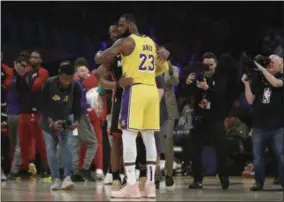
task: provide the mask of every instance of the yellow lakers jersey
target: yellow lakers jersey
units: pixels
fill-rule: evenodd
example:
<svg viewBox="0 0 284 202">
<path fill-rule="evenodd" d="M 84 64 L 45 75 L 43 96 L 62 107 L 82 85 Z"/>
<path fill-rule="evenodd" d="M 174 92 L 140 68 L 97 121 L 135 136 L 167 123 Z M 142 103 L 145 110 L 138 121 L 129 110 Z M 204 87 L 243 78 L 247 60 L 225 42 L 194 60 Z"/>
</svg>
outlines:
<svg viewBox="0 0 284 202">
<path fill-rule="evenodd" d="M 156 85 L 155 79 L 156 73 L 156 65 L 157 55 L 156 48 L 155 44 L 152 39 L 146 36 L 138 36 L 134 34 L 130 35 L 130 37 L 134 40 L 135 44 L 135 47 L 133 51 L 130 55 L 126 56 L 122 56 L 122 64 L 123 74 L 125 77 L 129 77 L 133 78 L 133 82 L 136 83 L 140 83 L 150 85 Z"/>
</svg>

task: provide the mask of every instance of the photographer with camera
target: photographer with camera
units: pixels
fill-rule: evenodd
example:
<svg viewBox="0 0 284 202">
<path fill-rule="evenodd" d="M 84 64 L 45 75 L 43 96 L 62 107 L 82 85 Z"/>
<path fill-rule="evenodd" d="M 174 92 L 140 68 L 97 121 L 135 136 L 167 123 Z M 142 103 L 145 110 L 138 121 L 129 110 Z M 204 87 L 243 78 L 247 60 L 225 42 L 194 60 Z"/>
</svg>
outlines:
<svg viewBox="0 0 284 202">
<path fill-rule="evenodd" d="M 53 190 L 57 190 L 61 189 L 65 190 L 74 188 L 74 184 L 71 179 L 72 171 L 72 133 L 78 126 L 81 116 L 82 111 L 81 106 L 81 86 L 75 81 L 73 81 L 73 76 L 75 72 L 75 69 L 68 61 L 60 64 L 59 75 L 48 79 L 44 85 L 41 92 L 40 109 L 41 116 L 40 123 L 42 129 L 46 147 L 48 162 L 54 182 L 49 189 Z M 59 145 L 60 151 L 63 158 L 64 174 L 64 180 L 61 182 L 59 171 L 59 164 L 56 155 L 58 143 Z"/>
<path fill-rule="evenodd" d="M 264 160 L 265 162 L 264 156 L 267 143 L 271 142 L 278 161 L 279 181 L 282 186 L 284 185 L 284 144 L 283 121 L 283 74 L 280 72 L 283 67 L 283 62 L 281 65 L 281 60 L 278 56 L 272 55 L 269 58 L 259 55 L 254 58 L 254 66 L 248 68 L 257 70 L 251 73 L 252 77 L 248 77 L 245 73 L 242 78 L 245 88 L 245 95 L 249 104 L 252 104 L 253 108 L 252 142 L 253 144 L 253 155 L 255 170 L 255 184 L 251 187 L 250 191 L 258 191 L 263 190 L 264 180 L 265 182 Z"/>
<path fill-rule="evenodd" d="M 228 110 L 232 103 L 228 103 L 226 96 L 229 90 L 227 83 L 228 80 L 226 75 L 220 72 L 217 67 L 217 57 L 212 53 L 208 52 L 203 55 L 203 64 L 198 66 L 199 69 L 193 67 L 193 72 L 187 77 L 186 83 L 191 87 L 190 100 L 194 100 L 191 103 L 193 110 L 192 116 L 194 129 L 191 132 L 191 137 L 189 140 L 189 144 L 190 156 L 192 163 L 194 182 L 189 187 L 189 189 L 202 189 L 203 173 L 201 153 L 207 139 L 210 139 L 212 144 L 215 148 L 217 159 L 217 172 L 223 189 L 229 189 L 229 179 L 227 171 L 226 141 L 226 137 L 224 127 L 224 120 L 228 113 Z"/>
</svg>

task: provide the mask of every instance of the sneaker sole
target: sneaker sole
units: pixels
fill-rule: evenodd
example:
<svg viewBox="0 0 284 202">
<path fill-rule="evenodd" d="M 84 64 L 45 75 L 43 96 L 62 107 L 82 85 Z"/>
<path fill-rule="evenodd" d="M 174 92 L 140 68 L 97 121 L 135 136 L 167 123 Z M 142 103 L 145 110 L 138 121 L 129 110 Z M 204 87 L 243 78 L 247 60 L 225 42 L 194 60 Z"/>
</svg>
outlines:
<svg viewBox="0 0 284 202">
<path fill-rule="evenodd" d="M 62 190 L 72 190 L 76 187 L 75 186 L 74 184 L 67 186 L 63 188 L 60 189 Z"/>
<path fill-rule="evenodd" d="M 60 188 L 52 188 L 54 189 L 50 189 L 50 191 L 58 191 L 62 189 Z"/>
<path fill-rule="evenodd" d="M 111 196 L 111 198 L 122 199 L 141 199 L 142 197 L 143 196 L 139 197 L 117 197 Z"/>
</svg>

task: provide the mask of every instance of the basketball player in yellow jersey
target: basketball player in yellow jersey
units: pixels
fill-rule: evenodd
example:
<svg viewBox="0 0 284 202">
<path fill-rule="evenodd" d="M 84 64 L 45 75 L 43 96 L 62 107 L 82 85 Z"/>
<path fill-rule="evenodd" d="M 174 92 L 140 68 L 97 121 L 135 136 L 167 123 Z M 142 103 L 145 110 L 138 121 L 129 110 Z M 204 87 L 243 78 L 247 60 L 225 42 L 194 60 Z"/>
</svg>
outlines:
<svg viewBox="0 0 284 202">
<path fill-rule="evenodd" d="M 157 154 L 154 136 L 154 131 L 159 130 L 159 96 L 155 81 L 156 73 L 158 66 L 157 49 L 153 40 L 148 37 L 139 35 L 134 16 L 130 14 L 124 14 L 119 20 L 119 30 L 125 37 L 115 42 L 111 48 L 97 54 L 95 59 L 98 64 L 108 63 L 115 55 L 122 54 L 122 67 L 124 77 L 129 77 L 133 79 L 132 85 L 124 89 L 120 119 L 120 125 L 123 132 L 122 138 L 123 142 L 123 157 L 127 179 L 127 185 L 119 191 L 113 191 L 111 195 L 116 198 L 139 198 L 142 196 L 150 198 L 156 198 L 154 179 Z M 137 154 L 136 145 L 137 131 L 140 131 L 146 148 L 147 168 L 147 182 L 143 194 L 139 189 L 139 185 L 136 181 L 135 172 L 135 162 Z M 167 71 L 167 63 L 160 62 L 160 68 Z"/>
</svg>

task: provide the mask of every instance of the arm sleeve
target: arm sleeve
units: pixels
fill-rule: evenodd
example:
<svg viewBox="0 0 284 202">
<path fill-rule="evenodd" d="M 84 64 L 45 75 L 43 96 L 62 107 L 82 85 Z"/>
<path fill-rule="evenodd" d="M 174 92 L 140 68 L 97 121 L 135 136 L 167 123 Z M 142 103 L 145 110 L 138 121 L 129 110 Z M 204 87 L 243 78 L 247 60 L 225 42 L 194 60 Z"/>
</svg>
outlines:
<svg viewBox="0 0 284 202">
<path fill-rule="evenodd" d="M 32 87 L 31 90 L 32 92 L 36 92 L 40 90 L 44 83 L 47 79 L 49 76 L 49 75 L 48 71 L 43 68 L 40 68 L 38 72 L 38 76 L 36 77 L 32 83 Z"/>
<path fill-rule="evenodd" d="M 76 82 L 74 82 L 73 97 L 72 114 L 74 114 L 74 121 L 79 121 L 81 117 L 81 111 L 82 113 L 81 104 L 81 98 L 82 94 L 80 85 Z"/>
</svg>

